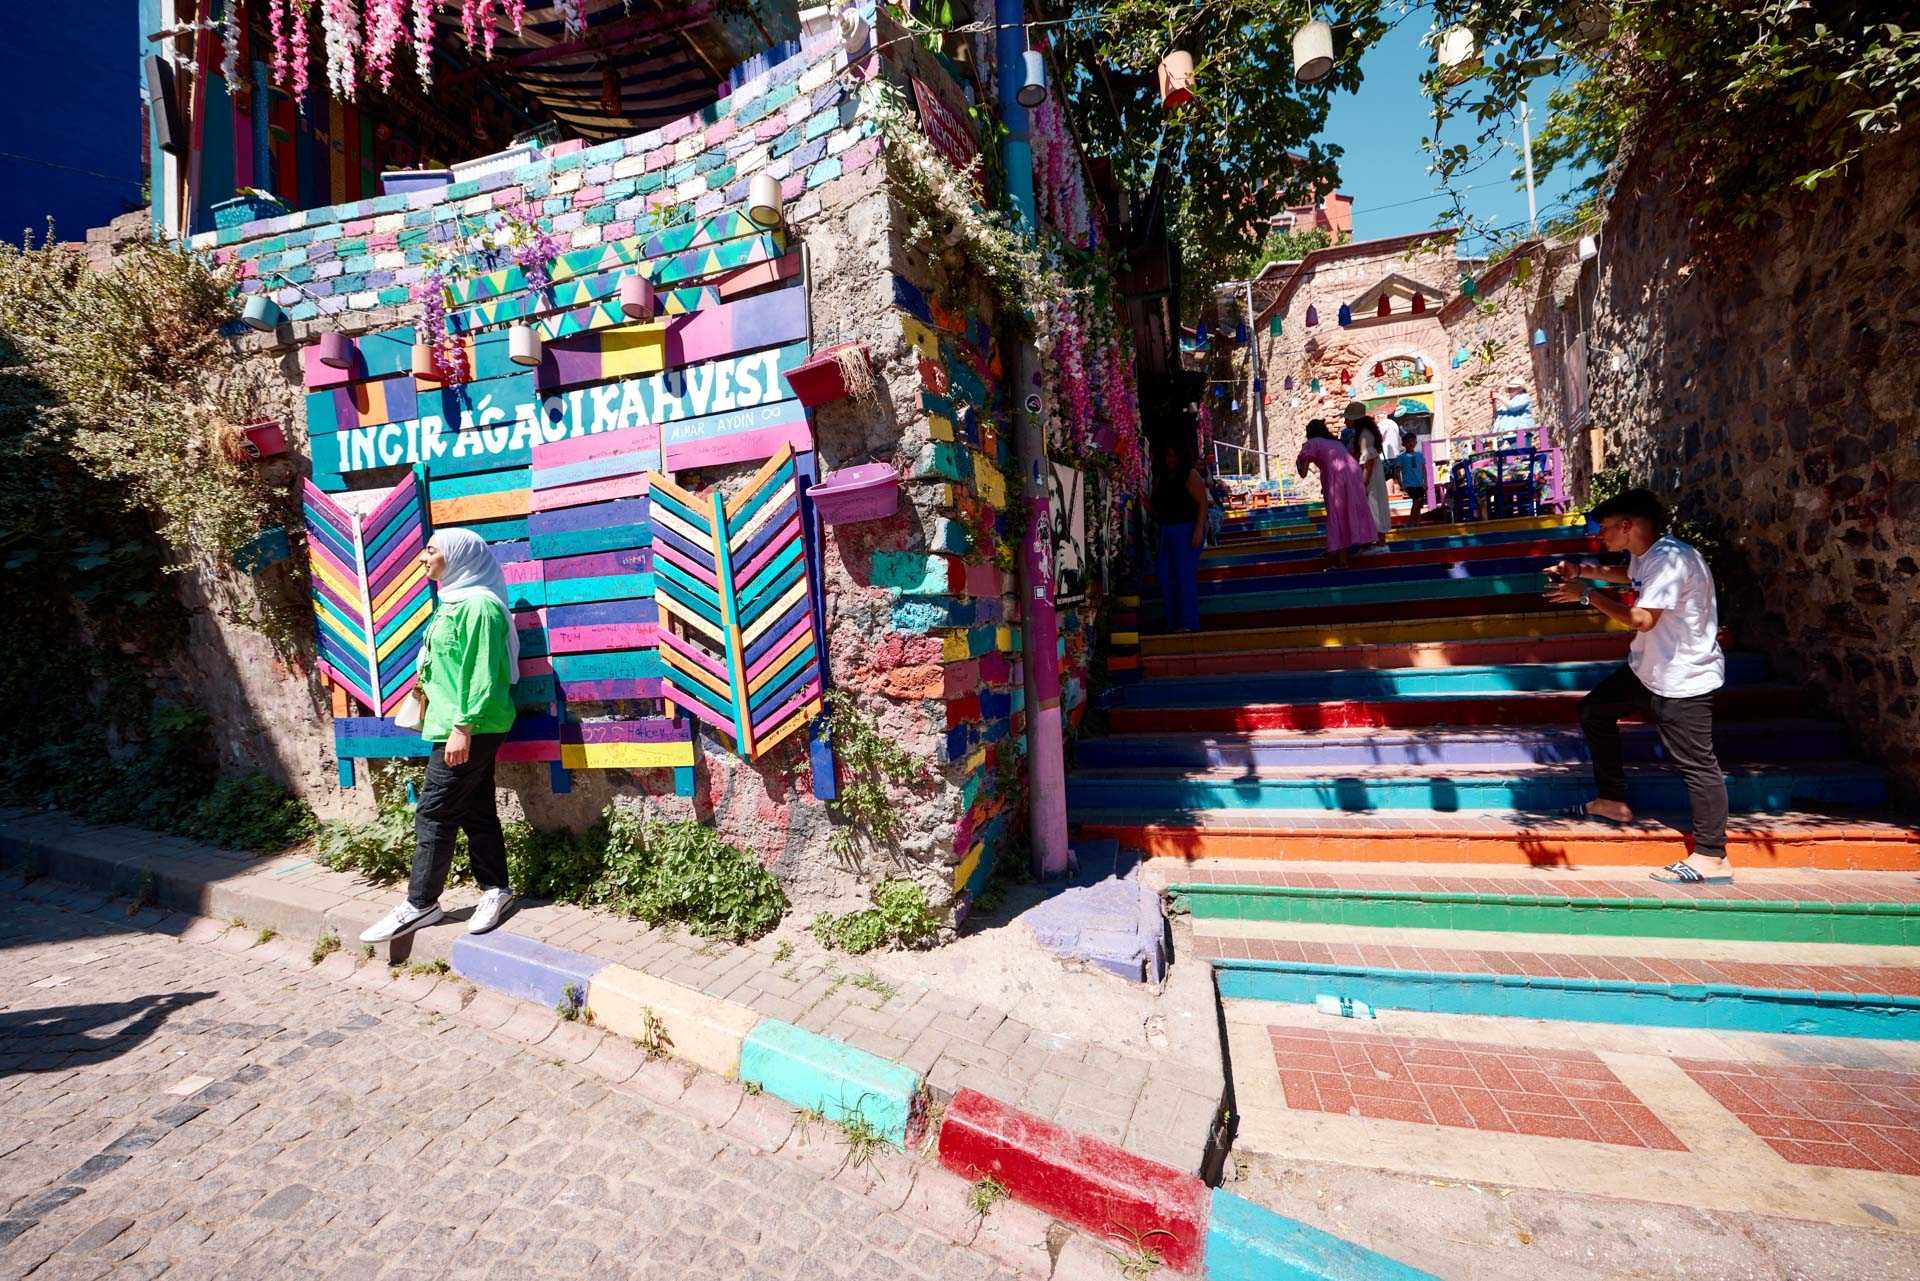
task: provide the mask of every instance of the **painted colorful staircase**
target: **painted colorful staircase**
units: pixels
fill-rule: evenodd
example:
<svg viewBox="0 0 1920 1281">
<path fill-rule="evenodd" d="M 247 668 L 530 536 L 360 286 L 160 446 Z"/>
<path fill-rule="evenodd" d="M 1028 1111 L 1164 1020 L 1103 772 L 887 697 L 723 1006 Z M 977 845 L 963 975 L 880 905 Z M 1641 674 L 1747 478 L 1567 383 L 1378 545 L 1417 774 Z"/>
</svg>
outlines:
<svg viewBox="0 0 1920 1281">
<path fill-rule="evenodd" d="M 1386 549 L 1363 556 L 1344 572 L 1327 568 L 1317 525 L 1273 508 L 1231 525 L 1202 561 L 1202 631 L 1160 634 L 1156 586 L 1148 585 L 1138 679 L 1103 696 L 1107 734 L 1078 744 L 1068 803 L 1077 831 L 1158 856 L 1323 859 L 1333 838 L 1345 859 L 1518 865 L 1663 864 L 1683 855 L 1685 795 L 1650 726 L 1626 727 L 1630 799 L 1646 818 L 1624 828 L 1563 815 L 1592 796 L 1591 771 L 1576 722 L 1580 698 L 1624 660 L 1629 636 L 1590 613 L 1544 602 L 1544 567 L 1563 558 L 1603 554 L 1584 524 L 1568 516 L 1396 528 Z M 1882 815 L 1889 794 L 1882 770 L 1855 758 L 1838 723 L 1807 717 L 1801 691 L 1771 675 L 1761 656 L 1733 651 L 1716 708 L 1734 818 L 1732 844 L 1742 864 L 1839 869 L 1920 867 L 1920 833 Z"/>
<path fill-rule="evenodd" d="M 1625 659 L 1629 637 L 1589 612 L 1546 604 L 1542 567 L 1564 556 L 1600 554 L 1582 526 L 1566 517 L 1396 529 L 1386 548 L 1332 573 L 1311 523 L 1264 513 L 1234 525 L 1202 561 L 1202 631 L 1162 633 L 1152 584 L 1140 607 L 1139 660 L 1103 698 L 1104 734 L 1078 741 L 1067 796 L 1076 835 L 1149 854 L 1146 872 L 1190 918 L 1189 960 L 1211 965 L 1230 1043 L 1240 1152 L 1279 1159 L 1380 1165 L 1406 1174 L 1664 1200 L 1669 1188 L 1719 1187 L 1754 1210 L 1823 1205 L 1837 1167 L 1902 1185 L 1847 1184 L 1854 1201 L 1896 1195 L 1920 1165 L 1920 829 L 1889 812 L 1886 777 L 1758 655 L 1731 650 L 1715 731 L 1732 801 L 1733 885 L 1685 889 L 1648 880 L 1647 869 L 1685 855 L 1685 797 L 1650 724 L 1623 726 L 1635 823 L 1620 827 L 1566 815 L 1592 795 L 1591 769 L 1576 718 L 1581 696 Z M 1379 1021 L 1339 1017 L 1372 1006 Z"/>
</svg>

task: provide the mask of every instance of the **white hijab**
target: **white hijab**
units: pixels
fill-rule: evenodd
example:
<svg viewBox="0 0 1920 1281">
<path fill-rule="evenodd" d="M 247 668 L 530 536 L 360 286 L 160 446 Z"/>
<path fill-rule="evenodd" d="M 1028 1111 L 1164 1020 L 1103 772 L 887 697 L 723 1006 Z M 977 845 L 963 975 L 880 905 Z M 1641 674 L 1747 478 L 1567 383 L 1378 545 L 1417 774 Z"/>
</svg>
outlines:
<svg viewBox="0 0 1920 1281">
<path fill-rule="evenodd" d="M 445 570 L 437 585 L 437 599 L 444 604 L 483 596 L 497 603 L 505 616 L 510 679 L 518 680 L 520 644 L 507 594 L 504 574 L 481 537 L 466 528 L 450 528 L 436 531 L 431 540 L 445 559 Z"/>
</svg>

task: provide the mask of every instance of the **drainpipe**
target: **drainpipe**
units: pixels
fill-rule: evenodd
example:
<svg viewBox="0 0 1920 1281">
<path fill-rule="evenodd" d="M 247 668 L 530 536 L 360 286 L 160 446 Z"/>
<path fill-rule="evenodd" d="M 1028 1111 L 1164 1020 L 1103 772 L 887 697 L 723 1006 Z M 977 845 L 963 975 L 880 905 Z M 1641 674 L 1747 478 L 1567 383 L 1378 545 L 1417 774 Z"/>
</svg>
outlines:
<svg viewBox="0 0 1920 1281">
<path fill-rule="evenodd" d="M 1070 871 L 1065 800 L 1063 731 L 1049 503 L 1049 468 L 1039 409 L 1037 367 L 1032 346 L 1023 344 L 1015 359 L 1017 443 L 1027 514 L 1020 576 L 1022 665 L 1028 746 L 1030 823 L 1036 874 L 1055 878 Z M 998 106 L 1006 134 L 1000 148 L 1010 201 L 1022 228 L 1031 236 L 1037 226 L 1028 112 L 1017 100 L 1026 43 L 1023 0 L 996 0 Z"/>
</svg>

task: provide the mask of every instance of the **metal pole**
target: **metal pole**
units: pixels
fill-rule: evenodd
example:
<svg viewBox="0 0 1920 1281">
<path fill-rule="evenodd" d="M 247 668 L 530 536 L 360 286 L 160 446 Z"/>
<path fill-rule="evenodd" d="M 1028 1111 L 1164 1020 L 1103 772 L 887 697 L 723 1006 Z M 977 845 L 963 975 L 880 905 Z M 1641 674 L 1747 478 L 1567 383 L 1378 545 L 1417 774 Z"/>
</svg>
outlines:
<svg viewBox="0 0 1920 1281">
<path fill-rule="evenodd" d="M 1250 278 L 1246 283 L 1246 309 L 1249 338 L 1249 374 L 1248 395 L 1249 411 L 1254 427 L 1256 445 L 1260 456 L 1260 476 L 1263 481 L 1271 479 L 1270 464 L 1267 454 L 1263 399 L 1258 394 L 1258 370 L 1259 362 L 1257 326 L 1253 300 L 1253 283 Z"/>
<path fill-rule="evenodd" d="M 1020 562 L 1020 609 L 1022 670 L 1026 709 L 1030 827 L 1035 871 L 1042 877 L 1059 877 L 1071 871 L 1065 798 L 1063 724 L 1049 496 L 1050 467 L 1039 410 L 1037 368 L 1032 346 L 1023 344 L 1014 360 L 1018 458 L 1022 470 L 1027 516 Z M 1038 220 L 1027 109 L 1016 100 L 1026 42 L 1023 0 L 996 0 L 999 112 L 1005 129 L 1001 150 L 1008 191 L 1024 235 L 1036 235 Z"/>
<path fill-rule="evenodd" d="M 1530 235 L 1537 236 L 1538 232 L 1534 169 L 1530 130 L 1530 105 L 1524 95 L 1520 107 L 1520 121 L 1523 138 L 1523 152 L 1528 204 Z"/>
</svg>

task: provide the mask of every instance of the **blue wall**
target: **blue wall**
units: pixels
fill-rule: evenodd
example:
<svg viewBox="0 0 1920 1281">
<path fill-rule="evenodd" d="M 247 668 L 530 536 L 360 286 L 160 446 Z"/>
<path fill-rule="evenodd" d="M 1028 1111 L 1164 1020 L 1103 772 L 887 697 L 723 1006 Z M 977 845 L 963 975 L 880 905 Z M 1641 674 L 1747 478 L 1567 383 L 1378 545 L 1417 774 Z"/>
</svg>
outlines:
<svg viewBox="0 0 1920 1281">
<path fill-rule="evenodd" d="M 130 6 L 119 0 L 76 0 L 58 5 L 7 5 L 6 71 L 0 78 L 0 237 L 17 243 L 26 227 L 39 239 L 51 214 L 57 238 L 74 240 L 139 203 L 141 183 L 139 140 L 141 102 L 137 54 L 144 45 Z"/>
</svg>

